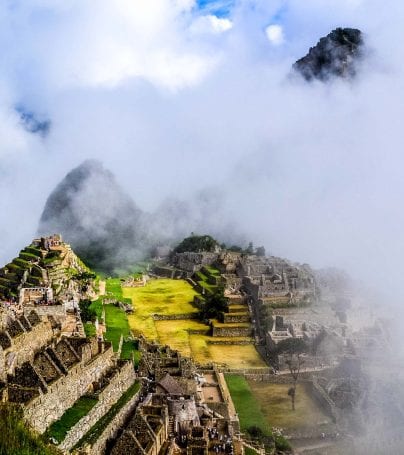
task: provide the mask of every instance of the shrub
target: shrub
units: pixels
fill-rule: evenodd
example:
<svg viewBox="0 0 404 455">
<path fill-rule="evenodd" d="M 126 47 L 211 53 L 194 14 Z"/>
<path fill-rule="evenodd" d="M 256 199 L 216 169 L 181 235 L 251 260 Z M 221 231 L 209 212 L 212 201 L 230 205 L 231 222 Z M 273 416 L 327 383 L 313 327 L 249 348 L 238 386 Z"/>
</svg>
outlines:
<svg viewBox="0 0 404 455">
<path fill-rule="evenodd" d="M 90 308 L 92 301 L 85 299 L 84 299 L 79 302 L 80 314 L 83 321 L 84 322 L 93 322 L 96 320 L 97 314 L 95 310 L 96 309 Z"/>
<path fill-rule="evenodd" d="M 175 253 L 192 252 L 213 252 L 220 248 L 218 242 L 212 237 L 208 235 L 199 236 L 197 235 L 192 235 L 184 239 L 174 250 Z"/>
</svg>

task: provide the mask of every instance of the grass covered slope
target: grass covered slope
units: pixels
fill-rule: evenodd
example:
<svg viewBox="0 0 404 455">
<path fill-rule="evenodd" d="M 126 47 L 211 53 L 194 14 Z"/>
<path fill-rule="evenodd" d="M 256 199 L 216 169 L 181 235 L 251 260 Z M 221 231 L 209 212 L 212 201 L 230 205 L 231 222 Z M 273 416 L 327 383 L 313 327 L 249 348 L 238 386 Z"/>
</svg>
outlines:
<svg viewBox="0 0 404 455">
<path fill-rule="evenodd" d="M 22 414 L 18 409 L 11 405 L 7 404 L 0 404 L 0 455 L 58 455 L 62 454 L 57 449 L 46 444 L 43 441 L 39 436 L 29 430 L 22 420 Z"/>
</svg>

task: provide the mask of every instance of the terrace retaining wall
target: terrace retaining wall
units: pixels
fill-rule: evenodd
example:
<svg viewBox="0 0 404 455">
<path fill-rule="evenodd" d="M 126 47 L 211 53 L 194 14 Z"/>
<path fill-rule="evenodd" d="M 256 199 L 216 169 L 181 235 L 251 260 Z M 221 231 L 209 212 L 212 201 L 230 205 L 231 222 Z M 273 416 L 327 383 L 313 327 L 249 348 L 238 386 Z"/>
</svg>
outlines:
<svg viewBox="0 0 404 455">
<path fill-rule="evenodd" d="M 98 402 L 89 412 L 86 416 L 85 416 L 70 429 L 62 443 L 58 446 L 63 450 L 70 450 L 91 428 L 110 408 L 113 404 L 117 402 L 120 397 L 136 380 L 136 374 L 134 370 L 132 362 L 127 362 L 111 379 L 109 384 L 105 388 L 98 396 Z"/>
<path fill-rule="evenodd" d="M 120 410 L 109 424 L 105 427 L 104 431 L 100 434 L 96 441 L 92 446 L 88 444 L 83 447 L 78 449 L 78 455 L 98 455 L 104 453 L 108 440 L 115 439 L 118 433 L 123 427 L 125 423 L 128 418 L 134 411 L 139 401 L 139 399 L 141 388 Z"/>
<path fill-rule="evenodd" d="M 24 406 L 24 415 L 26 419 L 37 432 L 42 433 L 49 427 L 51 423 L 59 419 L 64 413 L 69 408 L 83 395 L 88 392 L 92 383 L 98 380 L 106 370 L 112 366 L 112 348 L 110 348 L 99 354 L 87 362 L 81 362 L 70 369 L 67 375 L 60 378 L 53 383 L 48 385 L 48 391 L 44 394 L 42 393 Z"/>
</svg>

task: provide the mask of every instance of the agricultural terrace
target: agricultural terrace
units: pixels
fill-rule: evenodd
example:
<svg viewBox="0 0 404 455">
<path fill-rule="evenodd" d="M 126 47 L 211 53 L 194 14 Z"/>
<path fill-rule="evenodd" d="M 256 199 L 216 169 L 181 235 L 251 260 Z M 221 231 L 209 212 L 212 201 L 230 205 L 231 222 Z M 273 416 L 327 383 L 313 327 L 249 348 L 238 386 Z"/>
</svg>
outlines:
<svg viewBox="0 0 404 455">
<path fill-rule="evenodd" d="M 131 340 L 131 333 L 126 312 L 121 308 L 112 304 L 104 304 L 104 300 L 113 298 L 120 302 L 131 303 L 131 300 L 124 298 L 122 293 L 121 282 L 119 278 L 110 278 L 106 280 L 106 295 L 99 298 L 91 304 L 91 308 L 95 310 L 100 321 L 102 320 L 103 310 L 105 310 L 105 323 L 106 327 L 105 340 L 112 342 L 114 351 L 118 351 L 119 341 L 122 334 L 124 341 L 122 348 L 121 358 L 126 359 L 132 358 L 132 351 L 137 362 L 139 358 L 139 353 L 137 349 L 137 343 Z M 85 327 L 87 335 L 95 334 L 95 328 L 91 323 L 87 323 Z"/>
<path fill-rule="evenodd" d="M 128 316 L 129 325 L 134 335 L 142 335 L 151 340 L 156 340 L 163 344 L 167 344 L 178 350 L 184 355 L 193 357 L 195 361 L 204 364 L 213 362 L 221 364 L 225 363 L 231 368 L 257 368 L 266 366 L 252 344 L 236 345 L 219 345 L 210 343 L 219 339 L 209 336 L 210 327 L 196 319 L 199 310 L 191 304 L 196 293 L 190 284 L 183 280 L 158 279 L 149 281 L 145 287 L 129 288 L 123 288 L 123 296 L 132 300 L 134 310 L 134 314 Z M 168 320 L 153 320 L 153 314 L 166 315 L 184 315 L 184 319 Z M 246 337 L 234 338 L 220 337 L 221 341 L 241 341 L 252 340 Z"/>
</svg>

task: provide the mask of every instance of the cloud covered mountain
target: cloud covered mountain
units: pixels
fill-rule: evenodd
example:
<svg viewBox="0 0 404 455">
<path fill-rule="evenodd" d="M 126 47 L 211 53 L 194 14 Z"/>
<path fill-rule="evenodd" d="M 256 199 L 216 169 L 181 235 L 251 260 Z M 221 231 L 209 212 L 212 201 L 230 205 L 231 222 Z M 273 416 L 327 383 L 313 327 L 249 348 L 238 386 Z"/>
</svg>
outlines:
<svg viewBox="0 0 404 455">
<path fill-rule="evenodd" d="M 200 191 L 188 199 L 166 198 L 153 213 L 148 213 L 138 208 L 133 200 L 120 186 L 112 173 L 96 160 L 87 160 L 69 172 L 50 194 L 45 205 L 40 221 L 38 231 L 40 235 L 48 235 L 54 233 L 61 233 L 66 241 L 71 244 L 80 257 L 90 266 L 108 273 L 129 268 L 136 262 L 149 255 L 152 248 L 158 245 L 173 244 L 193 232 L 208 233 L 215 236 L 221 241 L 232 243 L 238 242 L 245 243 L 245 240 L 226 216 L 222 217 L 217 215 L 224 212 L 225 201 L 213 190 Z"/>
<path fill-rule="evenodd" d="M 143 214 L 130 197 L 122 189 L 111 172 L 105 169 L 99 161 L 89 159 L 69 172 L 63 180 L 57 185 L 48 198 L 40 220 L 39 233 L 43 235 L 54 233 L 61 233 L 77 252 L 90 266 L 110 272 L 119 267 L 124 268 L 143 256 L 147 244 L 145 230 L 143 224 Z"/>
</svg>

